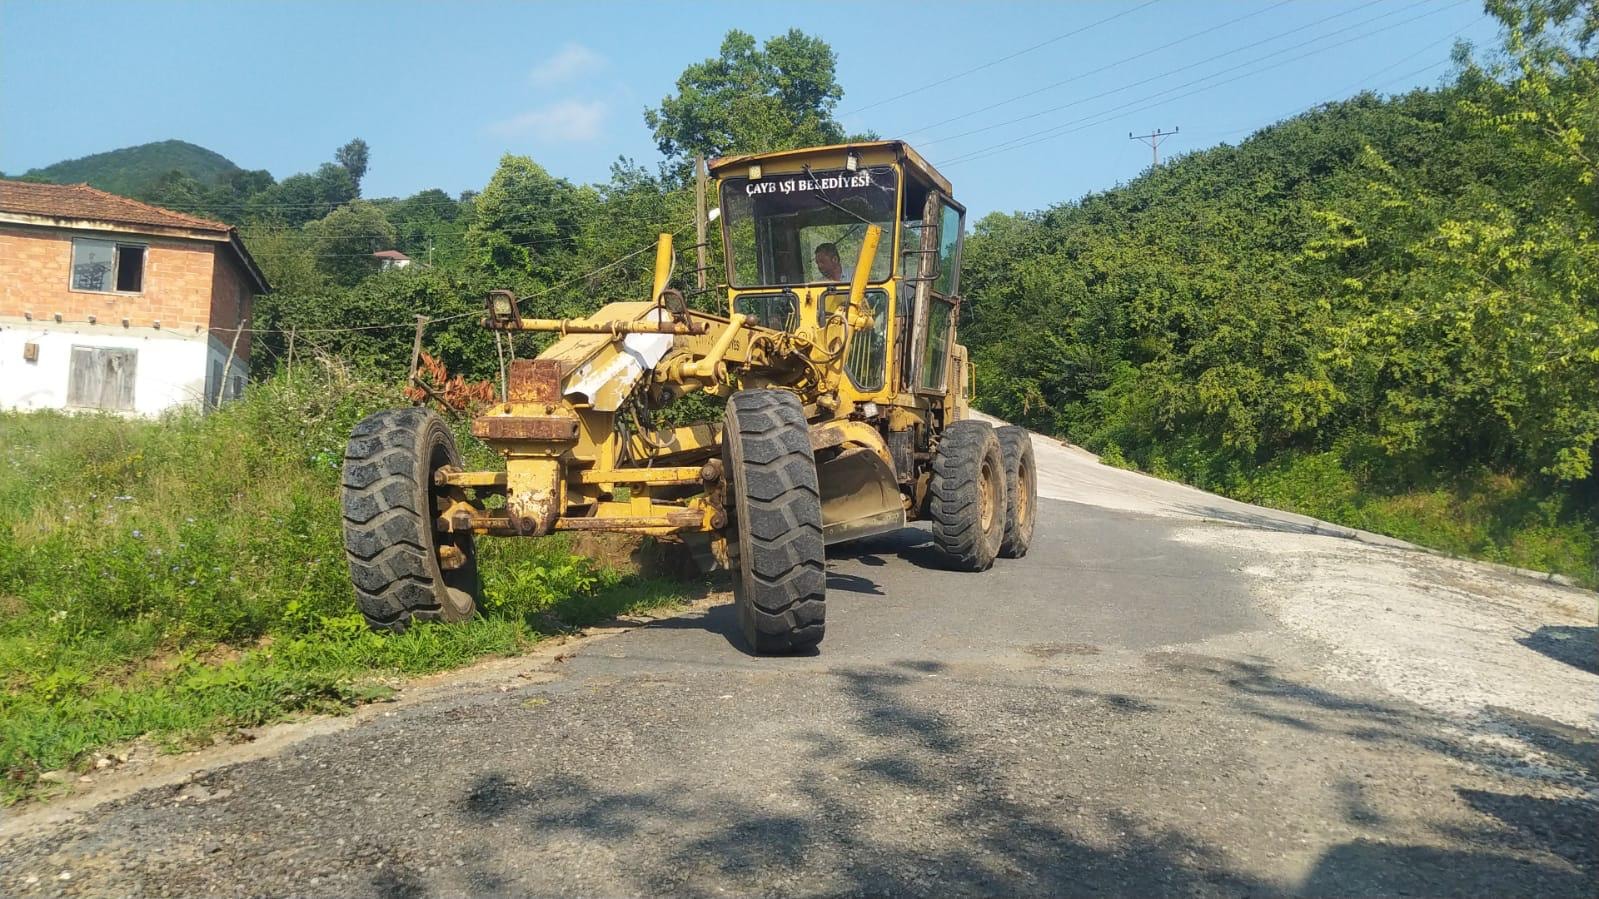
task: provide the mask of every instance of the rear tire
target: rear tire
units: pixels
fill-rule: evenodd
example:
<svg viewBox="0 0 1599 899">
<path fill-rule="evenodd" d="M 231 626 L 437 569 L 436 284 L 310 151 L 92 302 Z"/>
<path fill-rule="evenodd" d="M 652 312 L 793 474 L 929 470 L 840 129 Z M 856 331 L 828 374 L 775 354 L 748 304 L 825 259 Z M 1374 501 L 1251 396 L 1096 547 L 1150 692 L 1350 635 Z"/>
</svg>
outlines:
<svg viewBox="0 0 1599 899">
<path fill-rule="evenodd" d="M 982 421 L 964 420 L 953 424 L 944 430 L 935 455 L 929 493 L 929 507 L 934 543 L 945 555 L 950 568 L 966 571 L 983 571 L 992 566 L 1004 539 L 1006 513 L 1005 466 L 999 442 L 992 427 Z"/>
<path fill-rule="evenodd" d="M 799 399 L 788 391 L 763 389 L 738 391 L 728 401 L 723 438 L 724 465 L 729 477 L 729 544 L 737 617 L 746 644 L 757 654 L 793 653 L 819 645 L 824 635 L 826 576 L 819 488 L 807 423 Z"/>
<path fill-rule="evenodd" d="M 996 428 L 996 435 L 1000 443 L 1005 466 L 1007 499 L 1004 534 L 999 554 L 1002 558 L 1016 559 L 1025 556 L 1032 540 L 1037 503 L 1037 485 L 1036 468 L 1033 449 L 1028 431 L 1021 427 L 1012 425 Z"/>
<path fill-rule="evenodd" d="M 345 454 L 341 503 L 345 547 L 358 607 L 371 628 L 382 631 L 401 632 L 414 620 L 464 621 L 474 616 L 480 591 L 472 534 L 440 534 L 433 526 L 438 513 L 431 490 L 434 472 L 445 465 L 460 466 L 461 458 L 449 429 L 437 413 L 422 408 L 404 408 L 375 413 L 355 426 Z M 440 568 L 438 549 L 447 542 L 465 554 L 465 565 L 447 570 Z"/>
</svg>

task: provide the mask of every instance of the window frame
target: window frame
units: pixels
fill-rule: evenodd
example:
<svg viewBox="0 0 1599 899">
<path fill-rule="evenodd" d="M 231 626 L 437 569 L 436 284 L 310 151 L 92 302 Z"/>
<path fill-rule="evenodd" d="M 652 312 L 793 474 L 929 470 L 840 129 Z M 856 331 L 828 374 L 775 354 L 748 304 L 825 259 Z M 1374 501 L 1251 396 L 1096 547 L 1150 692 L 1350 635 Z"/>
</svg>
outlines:
<svg viewBox="0 0 1599 899">
<path fill-rule="evenodd" d="M 936 210 L 936 228 L 929 237 L 924 230 L 930 227 L 925 211 L 923 217 L 924 243 L 932 246 L 923 246 L 924 273 L 906 284 L 915 284 L 915 299 L 908 352 L 905 387 L 919 394 L 941 394 L 948 390 L 955 331 L 959 315 L 960 267 L 964 244 L 965 207 L 937 188 L 928 190 L 925 210 Z M 933 309 L 936 303 L 944 303 L 949 309 L 942 336 L 943 346 L 937 384 L 929 384 L 927 352 L 933 339 L 931 324 Z M 949 212 L 955 212 L 955 223 L 959 231 L 946 264 L 938 249 L 944 245 L 946 219 Z M 949 275 L 949 292 L 945 293 L 941 282 Z"/>
<path fill-rule="evenodd" d="M 786 288 L 779 291 L 757 290 L 735 294 L 731 308 L 734 313 L 746 315 L 749 319 L 759 325 L 777 330 L 788 330 L 792 327 L 797 327 L 800 321 L 801 298 L 795 290 Z M 770 323 L 766 314 L 753 310 L 739 308 L 741 303 L 758 302 L 764 305 L 775 300 L 785 300 L 789 307 L 789 312 L 784 317 L 784 323 L 780 326 Z"/>
<path fill-rule="evenodd" d="M 867 332 L 882 331 L 878 336 L 882 343 L 881 356 L 876 374 L 877 384 L 863 384 L 858 376 L 860 372 L 854 369 L 854 355 L 847 355 L 843 361 L 843 368 L 855 388 L 864 393 L 874 393 L 885 389 L 888 384 L 888 361 L 892 322 L 890 314 L 893 304 L 886 286 L 867 287 L 863 300 L 869 308 L 876 307 L 873 316 L 873 325 Z M 848 301 L 849 288 L 832 287 L 826 290 L 817 298 L 817 327 L 825 329 L 831 314 L 827 311 L 828 299 L 834 297 L 841 297 L 841 304 Z M 862 332 L 852 332 L 851 347 L 847 349 L 853 354 L 854 336 Z"/>
<path fill-rule="evenodd" d="M 728 213 L 731 183 L 741 179 L 750 180 L 747 175 L 729 173 L 719 177 L 716 188 L 725 272 L 731 289 L 739 291 L 773 291 L 838 287 L 849 283 L 849 279 L 841 281 L 802 281 L 790 284 L 738 284 L 739 267 L 735 265 L 733 245 L 732 220 Z M 897 234 L 901 217 L 899 207 L 902 201 L 906 175 L 902 166 L 896 162 L 862 166 L 863 169 L 888 168 L 892 172 L 895 210 L 893 222 L 883 231 L 891 236 L 889 254 L 897 254 Z M 882 279 L 868 281 L 869 285 L 880 286 L 894 280 L 899 268 L 898 259 L 890 258 L 889 270 Z M 793 232 L 801 270 L 808 273 L 807 254 L 797 229 Z M 803 175 L 803 172 L 777 171 L 763 174 L 762 180 Z M 847 174 L 845 169 L 830 169 L 815 173 L 817 177 Z M 755 230 L 756 252 L 759 253 L 760 235 L 758 225 Z M 880 246 L 879 253 L 885 252 Z"/>
<path fill-rule="evenodd" d="M 70 409 L 116 412 L 133 412 L 137 410 L 137 378 L 139 353 L 137 347 L 72 344 L 69 350 L 68 376 L 66 394 L 66 407 Z M 102 354 L 118 354 L 126 358 L 126 405 L 113 405 L 91 404 L 73 401 L 83 399 L 82 395 L 85 385 L 77 384 L 74 375 L 78 368 L 76 360 L 80 353 L 89 353 L 93 359 Z M 99 398 L 105 398 L 105 384 L 101 383 Z"/>
<path fill-rule="evenodd" d="M 136 296 L 143 295 L 148 268 L 150 243 L 85 236 L 74 236 L 70 238 L 71 246 L 68 273 L 68 288 L 69 292 L 124 296 Z M 111 290 L 100 290 L 77 287 L 76 282 L 77 253 L 79 243 L 109 244 L 112 248 L 112 256 L 110 272 Z M 139 290 L 127 291 L 115 289 L 120 269 L 121 259 L 121 252 L 124 248 L 137 249 L 141 251 L 141 262 L 139 272 Z"/>
</svg>

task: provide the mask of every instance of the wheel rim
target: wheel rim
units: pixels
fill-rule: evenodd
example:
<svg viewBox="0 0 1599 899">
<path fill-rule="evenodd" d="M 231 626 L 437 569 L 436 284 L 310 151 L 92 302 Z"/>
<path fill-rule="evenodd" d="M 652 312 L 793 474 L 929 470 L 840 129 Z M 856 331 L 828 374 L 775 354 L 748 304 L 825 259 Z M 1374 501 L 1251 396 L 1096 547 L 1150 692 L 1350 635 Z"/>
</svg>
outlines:
<svg viewBox="0 0 1599 899">
<path fill-rule="evenodd" d="M 439 492 L 429 489 L 429 519 L 427 526 L 431 552 L 444 588 L 442 601 L 452 606 L 453 617 L 467 617 L 474 613 L 476 605 L 474 597 L 476 567 L 475 548 L 470 532 L 440 532 L 436 523 L 441 512 Z M 446 466 L 459 466 L 459 460 L 455 458 L 448 443 L 443 440 L 436 440 L 429 451 L 429 483 L 438 470 Z M 464 555 L 465 563 L 456 568 L 445 568 L 438 552 L 445 546 L 452 546 Z"/>
<path fill-rule="evenodd" d="M 986 459 L 982 465 L 979 489 L 979 523 L 982 530 L 986 532 L 992 529 L 995 520 L 996 492 L 994 485 L 994 468 Z"/>
<path fill-rule="evenodd" d="M 1025 461 L 1018 468 L 1018 495 L 1015 499 L 1017 511 L 1017 520 L 1018 524 L 1024 532 L 1031 519 L 1032 512 L 1033 484 L 1034 473 Z"/>
</svg>

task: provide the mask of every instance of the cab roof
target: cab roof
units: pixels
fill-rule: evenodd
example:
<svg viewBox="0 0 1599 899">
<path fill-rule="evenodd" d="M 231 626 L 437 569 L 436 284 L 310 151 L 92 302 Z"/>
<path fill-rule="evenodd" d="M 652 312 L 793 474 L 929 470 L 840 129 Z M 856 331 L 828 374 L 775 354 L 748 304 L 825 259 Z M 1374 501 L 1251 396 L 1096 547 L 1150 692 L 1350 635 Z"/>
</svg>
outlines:
<svg viewBox="0 0 1599 899">
<path fill-rule="evenodd" d="M 949 181 L 904 141 L 896 140 L 868 141 L 722 157 L 711 160 L 708 167 L 711 174 L 719 177 L 738 167 L 770 162 L 787 162 L 803 160 L 807 157 L 823 157 L 851 150 L 862 151 L 887 150 L 910 172 L 933 186 L 946 196 L 953 197 L 953 191 Z"/>
</svg>

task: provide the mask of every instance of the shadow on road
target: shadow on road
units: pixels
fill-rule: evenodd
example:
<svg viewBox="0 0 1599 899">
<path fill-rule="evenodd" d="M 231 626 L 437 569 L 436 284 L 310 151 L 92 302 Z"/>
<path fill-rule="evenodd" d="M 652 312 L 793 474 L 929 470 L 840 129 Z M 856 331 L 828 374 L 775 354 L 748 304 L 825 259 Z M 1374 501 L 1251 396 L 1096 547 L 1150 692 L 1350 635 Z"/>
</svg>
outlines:
<svg viewBox="0 0 1599 899">
<path fill-rule="evenodd" d="M 1238 525 L 1252 529 L 1286 533 L 1328 536 L 1350 539 L 1357 537 L 1355 530 L 1344 527 L 1316 521 L 1297 522 L 1277 517 L 1263 510 L 1258 512 L 1229 506 L 1202 504 L 1177 504 L 1175 508 L 1184 514 Z"/>
<path fill-rule="evenodd" d="M 1544 626 L 1524 637 L 1517 638 L 1518 643 L 1551 658 L 1589 673 L 1599 674 L 1599 627 L 1585 626 Z"/>
<path fill-rule="evenodd" d="M 724 788 L 696 790 L 675 782 L 635 790 L 574 775 L 548 775 L 520 785 L 495 772 L 476 779 L 460 800 L 466 816 L 481 823 L 517 826 L 542 842 L 591 841 L 630 846 L 628 861 L 636 892 L 706 895 L 717 887 L 736 892 L 796 894 L 1115 894 L 1263 892 L 1265 884 L 1226 871 L 1217 852 L 1174 831 L 1151 827 L 1119 814 L 1108 824 L 1129 837 L 1109 849 L 1075 837 L 1052 810 L 1004 783 L 1004 772 L 973 746 L 946 714 L 901 694 L 945 665 L 918 661 L 836 673 L 851 707 L 850 734 L 819 730 L 803 733 L 800 751 L 771 758 L 769 780 L 734 778 Z M 916 827 L 881 829 L 869 824 L 885 797 L 907 797 L 924 806 L 922 840 Z M 791 784 L 784 773 L 830 770 L 845 759 L 849 780 L 801 777 Z M 1129 704 L 1114 714 L 1144 714 Z"/>
<path fill-rule="evenodd" d="M 677 615 L 652 621 L 642 626 L 645 630 L 703 630 L 723 637 L 729 645 L 746 658 L 757 659 L 770 659 L 771 657 L 758 655 L 749 649 L 742 636 L 734 604 L 727 602 L 711 606 L 699 614 Z M 819 655 L 819 650 L 813 648 L 807 651 L 796 653 L 785 658 L 812 658 Z"/>
<path fill-rule="evenodd" d="M 789 738 L 775 742 L 764 725 L 726 735 L 772 753 L 753 770 L 737 765 L 720 781 L 673 775 L 608 782 L 573 773 L 537 775 L 519 782 L 500 772 L 482 773 L 459 795 L 462 813 L 477 824 L 520 828 L 525 841 L 549 845 L 626 847 L 626 876 L 636 892 L 700 895 L 723 889 L 740 893 L 1131 895 L 1283 893 L 1286 886 L 1240 870 L 1232 842 L 1189 832 L 1170 817 L 1108 801 L 1093 772 L 1038 771 L 1029 754 L 1004 755 L 978 722 L 954 714 L 938 689 L 970 675 L 934 660 L 908 660 L 893 664 L 837 670 L 820 676 L 849 706 L 843 720 L 809 730 L 799 720 Z M 1471 828 L 1430 817 L 1430 803 L 1407 807 L 1408 822 L 1392 821 L 1378 806 L 1391 800 L 1378 781 L 1339 783 L 1345 829 L 1360 836 L 1335 843 L 1312 862 L 1308 877 L 1285 890 L 1310 894 L 1493 894 L 1590 895 L 1597 867 L 1590 839 L 1599 826 L 1599 808 L 1585 801 L 1519 795 L 1512 782 L 1503 790 L 1459 790 L 1459 799 L 1475 812 Z M 1412 708 L 1345 696 L 1286 678 L 1268 664 L 1175 653 L 1151 653 L 1150 662 L 1219 697 L 1230 713 L 1301 733 L 1492 765 L 1491 751 L 1448 736 L 1437 720 Z M 1128 722 L 1117 733 L 1146 733 L 1162 718 L 1192 712 L 1159 692 L 1143 698 L 1099 692 L 1075 683 L 1056 692 L 1083 701 L 1089 715 Z M 1539 742 L 1579 765 L 1594 741 L 1579 745 L 1566 734 Z"/>
<path fill-rule="evenodd" d="M 895 531 L 829 547 L 828 554 L 829 559 L 850 559 L 875 567 L 886 564 L 883 557 L 895 557 L 921 567 L 940 569 L 945 567 L 943 555 L 932 545 L 932 535 L 924 528 L 906 527 Z"/>
<path fill-rule="evenodd" d="M 1149 659 L 1167 670 L 1185 675 L 1211 678 L 1235 693 L 1234 706 L 1248 715 L 1308 733 L 1436 754 L 1500 774 L 1509 784 L 1504 792 L 1457 788 L 1457 797 L 1483 816 L 1474 830 L 1441 825 L 1434 832 L 1454 840 L 1478 844 L 1484 848 L 1463 853 L 1432 847 L 1353 843 L 1326 854 L 1304 887 L 1307 893 L 1526 893 L 1530 888 L 1526 876 L 1542 877 L 1553 895 L 1592 895 L 1594 878 L 1599 876 L 1599 849 L 1592 836 L 1599 831 L 1599 801 L 1578 791 L 1599 777 L 1599 740 L 1586 731 L 1510 709 L 1490 707 L 1473 729 L 1500 736 L 1499 740 L 1472 741 L 1448 722 L 1406 705 L 1348 697 L 1284 677 L 1270 664 L 1176 653 L 1152 653 Z M 1365 825 L 1384 823 L 1361 799 L 1359 788 L 1344 784 L 1346 820 Z M 1582 875 L 1501 854 L 1508 849 L 1550 854 L 1572 864 Z M 1506 748 L 1504 737 L 1521 742 L 1543 756 L 1539 765 L 1528 765 L 1524 752 Z M 1561 796 L 1547 795 L 1551 780 L 1572 786 Z"/>
</svg>

